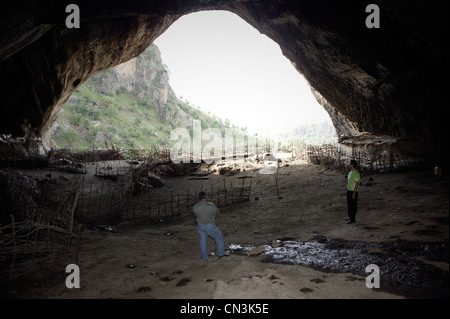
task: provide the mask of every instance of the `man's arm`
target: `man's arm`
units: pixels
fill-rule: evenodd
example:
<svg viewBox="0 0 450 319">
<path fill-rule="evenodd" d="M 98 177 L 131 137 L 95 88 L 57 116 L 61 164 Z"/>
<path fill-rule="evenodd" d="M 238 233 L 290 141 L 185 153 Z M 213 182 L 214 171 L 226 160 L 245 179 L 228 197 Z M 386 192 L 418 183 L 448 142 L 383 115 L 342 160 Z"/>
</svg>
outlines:
<svg viewBox="0 0 450 319">
<path fill-rule="evenodd" d="M 356 199 L 356 193 L 358 190 L 360 178 L 359 174 L 358 173 L 357 178 L 355 176 L 354 188 L 352 198 L 355 199 Z"/>
<path fill-rule="evenodd" d="M 352 193 L 352 198 L 355 199 L 356 199 L 356 192 L 358 191 L 359 183 L 358 181 L 355 181 L 353 195 Z"/>
</svg>

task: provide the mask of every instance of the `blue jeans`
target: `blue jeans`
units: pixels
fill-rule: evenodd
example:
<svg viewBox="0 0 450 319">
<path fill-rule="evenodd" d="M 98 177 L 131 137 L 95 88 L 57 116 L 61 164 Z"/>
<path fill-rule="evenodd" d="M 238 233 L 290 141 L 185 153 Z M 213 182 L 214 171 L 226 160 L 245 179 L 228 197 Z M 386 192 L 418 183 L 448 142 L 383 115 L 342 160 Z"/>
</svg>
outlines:
<svg viewBox="0 0 450 319">
<path fill-rule="evenodd" d="M 207 248 L 208 236 L 210 236 L 214 239 L 218 249 L 218 256 L 224 256 L 225 254 L 223 236 L 220 230 L 216 226 L 215 224 L 198 224 L 198 229 L 200 245 L 201 258 L 206 261 L 208 257 L 207 252 Z"/>
</svg>

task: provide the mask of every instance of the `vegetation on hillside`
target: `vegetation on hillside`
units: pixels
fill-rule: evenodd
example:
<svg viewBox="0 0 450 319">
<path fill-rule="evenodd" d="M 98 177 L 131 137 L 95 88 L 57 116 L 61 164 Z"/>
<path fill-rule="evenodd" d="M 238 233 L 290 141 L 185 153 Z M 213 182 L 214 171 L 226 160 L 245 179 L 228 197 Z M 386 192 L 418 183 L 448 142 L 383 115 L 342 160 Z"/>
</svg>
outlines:
<svg viewBox="0 0 450 319">
<path fill-rule="evenodd" d="M 278 140 L 281 148 L 289 148 L 293 144 L 322 145 L 328 144 L 335 145 L 337 142 L 337 138 L 335 129 L 332 122 L 331 121 L 316 122 L 299 125 L 295 127 L 291 128 L 287 128 L 279 131 L 274 134 L 276 139 Z"/>
<path fill-rule="evenodd" d="M 173 129 L 181 127 L 188 128 L 192 133 L 192 122 L 196 120 L 200 121 L 202 129 L 217 128 L 222 132 L 228 127 L 237 132 L 241 133 L 246 130 L 239 128 L 228 121 L 204 112 L 189 102 L 176 97 L 169 84 L 167 67 L 161 62 L 159 52 L 156 46 L 152 45 L 145 53 L 136 59 L 136 70 L 132 80 L 126 80 L 121 84 L 122 79 L 115 68 L 100 72 L 95 75 L 75 91 L 69 100 L 62 109 L 52 131 L 52 138 L 58 148 L 66 148 L 76 150 L 82 150 L 112 147 L 128 149 L 137 148 L 162 148 L 170 146 L 170 134 Z"/>
</svg>

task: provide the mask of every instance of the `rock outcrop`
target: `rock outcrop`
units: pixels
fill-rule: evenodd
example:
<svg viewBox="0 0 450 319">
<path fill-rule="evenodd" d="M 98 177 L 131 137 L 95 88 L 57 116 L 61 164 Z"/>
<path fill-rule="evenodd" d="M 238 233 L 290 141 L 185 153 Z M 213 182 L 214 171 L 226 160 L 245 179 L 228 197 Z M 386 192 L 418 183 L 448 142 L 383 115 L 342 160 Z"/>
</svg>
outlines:
<svg viewBox="0 0 450 319">
<path fill-rule="evenodd" d="M 92 85 L 88 88 L 96 93 L 107 94 L 114 96 L 122 91 L 133 92 L 133 96 L 135 96 L 143 99 L 155 109 L 161 117 L 161 119 L 166 125 L 171 115 L 165 109 L 169 96 L 176 98 L 174 93 L 169 83 L 169 76 L 168 71 L 163 64 L 158 47 L 155 45 L 150 45 L 142 54 L 126 62 L 109 69 L 105 72 L 99 72 L 92 76 Z"/>
<path fill-rule="evenodd" d="M 61 107 L 76 87 L 97 72 L 130 60 L 141 53 L 180 16 L 195 11 L 215 9 L 228 10 L 235 13 L 279 44 L 284 54 L 337 113 L 344 122 L 343 132 L 356 131 L 398 137 L 422 138 L 438 151 L 435 156 L 448 156 L 448 14 L 449 4 L 447 0 L 425 1 L 370 1 L 379 5 L 381 24 L 379 29 L 365 27 L 367 2 L 356 0 L 252 1 L 236 0 L 143 1 L 139 0 L 76 1 L 81 10 L 81 28 L 68 30 L 64 24 L 67 14 L 64 8 L 71 2 L 51 0 L 38 2 L 5 0 L 0 4 L 0 98 L 1 102 L 0 119 L 2 133 L 17 136 L 37 136 L 48 141 L 48 133 Z"/>
<path fill-rule="evenodd" d="M 84 24 L 82 29 L 69 29 L 59 26 L 54 26 L 41 37 L 1 63 L 0 95 L 2 99 L 2 106 L 0 110 L 1 126 L 3 131 L 14 136 L 41 137 L 45 145 L 50 139 L 50 129 L 55 121 L 59 112 L 74 90 L 91 76 L 100 70 L 104 70 L 127 61 L 141 54 L 152 42 L 156 37 L 172 23 L 174 19 L 170 17 L 141 16 L 137 16 L 99 20 Z"/>
</svg>

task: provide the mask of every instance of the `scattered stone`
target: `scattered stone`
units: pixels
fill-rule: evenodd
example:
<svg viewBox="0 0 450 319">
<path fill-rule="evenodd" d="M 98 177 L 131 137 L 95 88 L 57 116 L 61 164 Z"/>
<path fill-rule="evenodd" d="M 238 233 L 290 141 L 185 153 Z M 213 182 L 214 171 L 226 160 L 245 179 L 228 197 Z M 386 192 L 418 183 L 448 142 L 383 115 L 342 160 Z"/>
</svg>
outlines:
<svg viewBox="0 0 450 319">
<path fill-rule="evenodd" d="M 310 293 L 314 290 L 313 289 L 305 287 L 298 290 L 302 291 L 300 292 L 306 293 Z"/>
<path fill-rule="evenodd" d="M 262 246 L 258 246 L 254 248 L 249 251 L 248 256 L 254 256 L 259 255 L 264 252 L 266 251 L 266 246 L 264 245 L 260 245 Z"/>
<path fill-rule="evenodd" d="M 151 288 L 147 286 L 144 286 L 137 289 L 138 294 L 139 293 L 147 292 L 151 291 Z"/>
<path fill-rule="evenodd" d="M 229 167 L 222 167 L 218 169 L 219 175 L 224 175 L 230 171 L 232 169 Z"/>
<path fill-rule="evenodd" d="M 315 279 L 311 279 L 311 282 L 318 283 L 323 283 L 326 281 L 321 280 L 323 279 L 317 278 L 313 278 Z"/>
<path fill-rule="evenodd" d="M 147 177 L 147 179 L 150 185 L 154 187 L 161 187 L 165 185 L 165 183 L 163 179 L 159 176 L 152 172 L 148 172 Z"/>
<path fill-rule="evenodd" d="M 373 186 L 374 183 L 374 179 L 371 177 L 369 177 L 368 181 L 364 183 L 364 186 Z"/>
<path fill-rule="evenodd" d="M 360 278 L 356 277 L 357 276 L 350 275 L 346 277 L 346 281 L 361 281 L 364 279 Z"/>
<path fill-rule="evenodd" d="M 200 177 L 205 177 L 215 171 L 213 171 L 209 172 L 211 171 L 199 171 L 189 174 L 189 176 Z"/>
<path fill-rule="evenodd" d="M 109 225 L 97 224 L 93 224 L 94 229 L 97 230 L 108 231 L 114 233 L 119 233 L 120 231 L 120 230 L 116 228 Z"/>
<path fill-rule="evenodd" d="M 187 285 L 187 282 L 188 284 L 191 280 L 192 279 L 187 277 L 182 279 L 175 285 L 178 287 Z"/>
<path fill-rule="evenodd" d="M 272 247 L 275 248 L 281 247 L 281 241 L 279 240 L 273 240 L 271 244 Z"/>
</svg>

